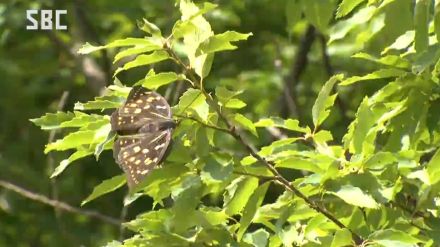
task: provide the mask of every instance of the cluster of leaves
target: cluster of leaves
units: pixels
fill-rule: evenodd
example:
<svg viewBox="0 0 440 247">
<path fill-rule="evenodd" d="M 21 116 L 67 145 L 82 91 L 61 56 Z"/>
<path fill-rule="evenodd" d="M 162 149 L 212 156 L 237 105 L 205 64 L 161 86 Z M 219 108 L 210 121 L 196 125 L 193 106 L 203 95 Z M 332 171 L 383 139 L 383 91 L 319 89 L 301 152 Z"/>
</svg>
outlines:
<svg viewBox="0 0 440 247">
<path fill-rule="evenodd" d="M 351 49 L 356 50 L 382 30 L 389 17 L 386 11 L 389 6 L 414 9 L 414 28 L 404 33 L 377 56 L 366 52 L 356 53 L 353 57 L 376 63 L 379 69 L 366 75 L 347 77 L 341 74 L 334 76 L 324 84 L 313 106 L 312 113 L 313 125 L 304 127 L 297 119 L 281 119 L 274 116 L 253 121 L 237 111 L 247 104 L 238 98 L 241 92 L 211 83 L 212 92 L 206 92 L 205 84 L 215 82 L 207 80 L 215 54 L 220 51 L 236 49 L 232 42 L 246 40 L 251 35 L 230 31 L 214 35 L 209 22 L 202 16 L 217 7 L 208 3 L 197 5 L 188 0 L 180 0 L 181 19 L 175 23 L 170 35 L 165 38 L 157 26 L 144 19 L 139 28 L 149 35 L 143 38 L 128 38 L 114 41 L 104 46 L 85 45 L 79 52 L 85 54 L 102 49 L 122 48 L 115 56 L 114 63 L 135 56 L 133 60 L 123 63 L 113 76 L 132 68 L 170 61 L 180 67 L 180 72 L 150 70 L 144 78 L 135 83 L 154 90 L 181 82 L 187 83 L 187 88 L 173 108 L 173 113 L 179 123 L 173 134 L 174 145 L 163 167 L 152 172 L 141 188 L 127 198 L 126 205 L 132 202 L 140 196 L 147 195 L 154 199 L 154 208 L 124 225 L 136 234 L 123 242 L 113 241 L 108 246 L 278 246 L 305 245 L 344 246 L 356 244 L 387 246 L 439 245 L 440 169 L 440 139 L 439 116 L 436 112 L 440 102 L 439 71 L 440 1 L 420 0 L 416 1 L 344 0 L 339 4 L 336 17 L 344 18 L 328 28 L 336 1 L 289 1 L 286 10 L 295 10 L 289 22 L 294 23 L 303 16 L 318 29 L 331 32 L 329 44 L 337 47 L 342 38 L 355 40 Z M 57 176 L 73 161 L 92 154 L 98 157 L 103 150 L 111 148 L 109 116 L 85 113 L 89 110 L 100 110 L 119 107 L 130 89 L 116 80 L 105 95 L 83 104 L 78 103 L 74 112 L 48 114 L 32 121 L 43 129 L 78 128 L 63 138 L 47 145 L 45 152 L 73 149 L 74 153 L 57 167 L 52 176 Z M 342 140 L 334 140 L 332 133 L 321 126 L 328 117 L 338 95 L 332 92 L 337 84 L 342 89 L 383 78 L 387 83 L 369 96 L 365 96 L 358 108 L 354 118 Z M 124 176 L 118 175 L 99 184 L 84 203 L 117 189 L 125 184 Z M 267 128 L 276 128 L 291 135 L 266 145 L 257 141 Z M 301 175 L 290 179 L 285 171 L 302 171 Z M 268 200 L 267 190 L 277 194 L 275 200 Z M 172 206 L 165 208 L 163 200 L 172 198 Z M 250 139 L 259 145 L 259 150 L 254 149 Z"/>
</svg>

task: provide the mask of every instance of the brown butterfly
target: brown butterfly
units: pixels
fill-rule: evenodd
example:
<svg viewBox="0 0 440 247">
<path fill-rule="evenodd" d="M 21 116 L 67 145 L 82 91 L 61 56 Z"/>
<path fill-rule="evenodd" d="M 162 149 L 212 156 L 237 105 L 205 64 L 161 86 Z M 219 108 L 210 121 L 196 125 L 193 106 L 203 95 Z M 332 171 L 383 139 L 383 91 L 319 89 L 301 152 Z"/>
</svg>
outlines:
<svg viewBox="0 0 440 247">
<path fill-rule="evenodd" d="M 112 114 L 111 119 L 111 129 L 118 134 L 118 138 L 114 141 L 113 154 L 116 161 L 123 170 L 127 176 L 127 182 L 130 188 L 134 187 L 144 180 L 150 171 L 156 167 L 163 159 L 170 143 L 172 131 L 176 124 L 172 119 L 171 109 L 165 98 L 155 92 L 149 91 L 141 86 L 135 86 L 130 92 L 125 103 Z"/>
</svg>

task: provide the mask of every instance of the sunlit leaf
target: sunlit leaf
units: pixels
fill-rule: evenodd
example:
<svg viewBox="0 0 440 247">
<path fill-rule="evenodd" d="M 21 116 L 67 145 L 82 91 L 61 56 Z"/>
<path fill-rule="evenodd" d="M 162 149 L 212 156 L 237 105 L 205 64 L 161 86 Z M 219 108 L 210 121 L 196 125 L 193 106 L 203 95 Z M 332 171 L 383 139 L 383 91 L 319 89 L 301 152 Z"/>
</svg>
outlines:
<svg viewBox="0 0 440 247">
<path fill-rule="evenodd" d="M 98 185 L 94 188 L 92 193 L 80 204 L 83 205 L 101 196 L 109 193 L 123 186 L 126 182 L 125 176 L 126 175 L 122 174 L 103 181 L 103 182 Z"/>
</svg>

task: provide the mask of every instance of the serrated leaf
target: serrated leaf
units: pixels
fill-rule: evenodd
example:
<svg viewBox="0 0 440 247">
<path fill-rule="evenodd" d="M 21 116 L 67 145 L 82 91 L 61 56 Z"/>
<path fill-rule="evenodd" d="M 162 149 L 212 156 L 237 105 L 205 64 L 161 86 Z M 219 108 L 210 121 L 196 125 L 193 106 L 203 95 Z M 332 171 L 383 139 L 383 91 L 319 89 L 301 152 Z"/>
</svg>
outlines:
<svg viewBox="0 0 440 247">
<path fill-rule="evenodd" d="M 339 18 L 346 16 L 348 14 L 355 8 L 360 4 L 366 0 L 343 0 L 340 4 L 337 11 L 336 17 Z"/>
<path fill-rule="evenodd" d="M 199 56 L 205 54 L 212 53 L 225 50 L 232 50 L 237 48 L 236 46 L 231 43 L 232 42 L 240 41 L 241 40 L 246 40 L 250 35 L 251 37 L 252 33 L 248 33 L 246 34 L 240 33 L 233 31 L 228 31 L 221 34 L 219 34 L 209 37 L 207 40 L 200 44 L 196 51 L 196 56 Z"/>
<path fill-rule="evenodd" d="M 87 156 L 93 154 L 93 150 L 89 149 L 80 149 L 82 150 L 78 150 L 75 152 L 67 159 L 62 160 L 58 166 L 57 166 L 53 172 L 50 177 L 51 178 L 57 177 L 59 175 L 74 161 Z"/>
<path fill-rule="evenodd" d="M 327 109 L 333 105 L 335 97 L 330 95 L 333 88 L 335 84 L 343 79 L 343 75 L 339 74 L 332 77 L 328 80 L 322 88 L 313 106 L 312 111 L 313 122 L 315 126 L 315 128 L 319 126 L 328 116 L 330 112 Z"/>
<path fill-rule="evenodd" d="M 383 57 L 377 58 L 372 56 L 372 55 L 365 53 L 361 52 L 351 56 L 354 58 L 358 58 L 363 59 L 374 62 L 380 64 L 390 66 L 397 68 L 405 69 L 409 69 L 411 66 L 410 62 L 404 58 L 401 57 L 396 55 L 388 55 Z"/>
<path fill-rule="evenodd" d="M 48 113 L 41 117 L 40 118 L 30 119 L 30 121 L 44 130 L 48 130 L 57 129 L 61 127 L 60 125 L 64 122 L 68 121 L 74 118 L 75 114 L 71 112 L 60 112 L 60 111 L 56 113 Z"/>
<path fill-rule="evenodd" d="M 141 55 L 137 56 L 134 60 L 126 63 L 123 67 L 119 67 L 115 72 L 113 76 L 116 76 L 119 72 L 131 69 L 136 67 L 143 66 L 159 62 L 164 60 L 169 59 L 169 57 L 168 53 L 162 50 L 157 50 L 159 51 L 154 51 L 153 53 L 146 55 Z"/>
<path fill-rule="evenodd" d="M 60 139 L 52 143 L 47 144 L 45 149 L 44 152 L 47 153 L 53 150 L 63 151 L 69 149 L 75 148 L 82 145 L 87 144 L 91 144 L 93 141 L 95 133 L 95 131 L 87 130 L 85 131 L 79 131 L 69 134 L 62 139 Z"/>
<path fill-rule="evenodd" d="M 342 185 L 338 190 L 334 192 L 329 192 L 334 194 L 346 202 L 346 203 L 360 207 L 371 208 L 375 209 L 379 207 L 379 204 L 374 200 L 372 196 L 363 191 L 358 187 L 355 187 L 351 185 Z"/>
<path fill-rule="evenodd" d="M 136 85 L 142 85 L 142 86 L 152 90 L 155 90 L 160 87 L 171 83 L 177 80 L 184 78 L 184 76 L 183 75 L 179 75 L 173 72 L 163 72 L 161 73 L 160 73 L 148 76 L 144 79 L 143 79 L 136 83 Z"/>
<path fill-rule="evenodd" d="M 308 127 L 304 128 L 299 126 L 299 121 L 295 119 L 289 119 L 285 120 L 280 118 L 273 117 L 271 118 L 264 118 L 255 123 L 254 124 L 255 127 L 274 127 L 283 128 L 289 130 L 305 133 L 310 133 L 310 129 Z"/>
<path fill-rule="evenodd" d="M 105 116 L 93 114 L 87 114 L 82 112 L 76 111 L 74 112 L 75 116 L 75 117 L 68 121 L 66 121 L 60 124 L 60 127 L 63 128 L 79 127 L 83 127 L 91 123 L 93 123 L 104 120 Z"/>
<path fill-rule="evenodd" d="M 380 79 L 398 77 L 404 75 L 406 72 L 402 70 L 396 69 L 382 69 L 369 74 L 368 74 L 364 76 L 355 76 L 348 78 L 340 83 L 338 84 L 341 86 L 345 86 L 350 85 L 355 83 L 369 80 Z"/>
<path fill-rule="evenodd" d="M 241 239 L 243 235 L 249 226 L 252 222 L 258 209 L 261 205 L 266 194 L 266 192 L 270 184 L 270 183 L 267 182 L 261 186 L 258 187 L 254 192 L 247 203 L 243 211 L 243 215 L 241 219 L 240 220 L 240 225 L 239 229 L 237 233 L 237 239 Z"/>
<path fill-rule="evenodd" d="M 124 174 L 123 174 L 116 176 L 109 179 L 105 180 L 98 185 L 94 188 L 92 193 L 81 203 L 81 206 L 101 196 L 111 192 L 121 187 L 126 183 L 126 179 Z"/>
<path fill-rule="evenodd" d="M 180 98 L 180 100 L 178 106 L 180 114 L 181 114 L 189 110 L 191 110 L 195 111 L 200 118 L 205 122 L 207 121 L 209 113 L 209 106 L 206 101 L 206 98 L 200 90 L 189 88 Z"/>
<path fill-rule="evenodd" d="M 116 40 L 106 45 L 102 46 L 94 46 L 88 43 L 84 44 L 78 51 L 79 54 L 86 54 L 97 51 L 103 49 L 118 47 L 133 46 L 150 46 L 155 48 L 156 49 L 161 49 L 162 47 L 161 41 L 157 39 L 147 38 L 125 38 L 127 39 L 122 39 Z"/>
<path fill-rule="evenodd" d="M 231 216 L 240 213 L 243 208 L 244 208 L 250 197 L 252 192 L 258 187 L 258 180 L 257 178 L 241 176 L 233 181 L 226 187 L 226 191 L 224 197 L 224 203 L 223 207 L 227 215 Z"/>
<path fill-rule="evenodd" d="M 96 98 L 92 101 L 89 101 L 85 103 L 83 103 L 79 102 L 75 103 L 74 108 L 76 110 L 93 110 L 100 109 L 98 110 L 119 108 L 123 103 L 125 99 L 121 97 L 115 96 L 102 96 L 98 97 L 94 97 Z"/>
<path fill-rule="evenodd" d="M 75 132 L 68 135 L 63 138 L 51 143 L 47 144 L 44 152 L 47 153 L 54 150 L 62 151 L 78 147 L 82 145 L 91 144 L 96 144 L 104 140 L 110 130 L 111 127 L 109 123 L 102 122 L 97 126 L 92 127 L 97 129 L 93 130 L 82 130 Z"/>
<path fill-rule="evenodd" d="M 241 114 L 237 113 L 234 116 L 234 122 L 245 129 L 249 130 L 250 132 L 256 136 L 258 136 L 256 129 L 252 121 L 247 118 Z"/>
<path fill-rule="evenodd" d="M 137 55 L 144 53 L 150 52 L 155 50 L 159 50 L 157 46 L 138 46 L 140 45 L 131 48 L 128 48 L 117 53 L 114 58 L 113 62 L 114 64 L 123 58 L 130 56 Z"/>
</svg>

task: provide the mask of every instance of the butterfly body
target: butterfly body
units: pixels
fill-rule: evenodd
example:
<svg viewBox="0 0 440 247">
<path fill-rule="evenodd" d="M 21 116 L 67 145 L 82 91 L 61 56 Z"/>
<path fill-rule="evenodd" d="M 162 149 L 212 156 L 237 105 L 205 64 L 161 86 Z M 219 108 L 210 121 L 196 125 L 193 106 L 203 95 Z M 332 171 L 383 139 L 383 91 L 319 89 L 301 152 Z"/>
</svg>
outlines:
<svg viewBox="0 0 440 247">
<path fill-rule="evenodd" d="M 118 138 L 114 141 L 113 152 L 116 161 L 126 174 L 129 187 L 132 188 L 142 182 L 151 170 L 158 166 L 164 157 L 171 140 L 172 131 L 175 126 L 171 113 L 171 108 L 165 99 L 157 93 L 149 91 L 139 86 L 132 89 L 125 103 L 112 114 L 111 119 L 112 130 L 118 134 Z"/>
</svg>

